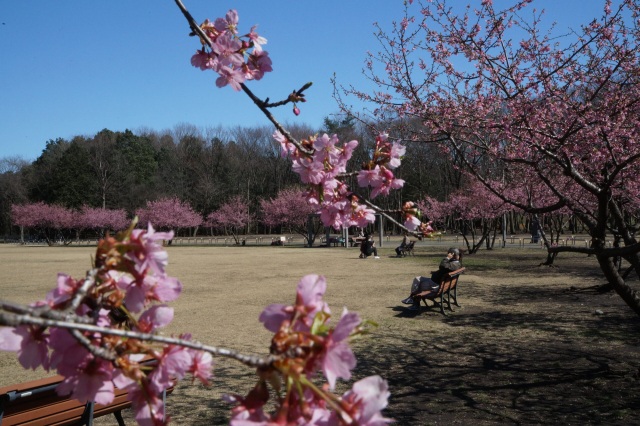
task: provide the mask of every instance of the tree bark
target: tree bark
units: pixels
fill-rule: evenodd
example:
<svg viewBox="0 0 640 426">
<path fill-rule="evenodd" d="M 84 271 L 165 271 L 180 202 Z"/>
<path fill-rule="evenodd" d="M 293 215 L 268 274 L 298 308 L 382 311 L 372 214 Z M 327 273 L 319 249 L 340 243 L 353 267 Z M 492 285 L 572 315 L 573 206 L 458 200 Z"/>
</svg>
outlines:
<svg viewBox="0 0 640 426">
<path fill-rule="evenodd" d="M 625 281 L 619 273 L 612 257 L 598 256 L 598 261 L 603 272 L 607 280 L 613 287 L 616 292 L 635 313 L 640 316 L 640 297 L 637 292 L 632 289 Z"/>
</svg>

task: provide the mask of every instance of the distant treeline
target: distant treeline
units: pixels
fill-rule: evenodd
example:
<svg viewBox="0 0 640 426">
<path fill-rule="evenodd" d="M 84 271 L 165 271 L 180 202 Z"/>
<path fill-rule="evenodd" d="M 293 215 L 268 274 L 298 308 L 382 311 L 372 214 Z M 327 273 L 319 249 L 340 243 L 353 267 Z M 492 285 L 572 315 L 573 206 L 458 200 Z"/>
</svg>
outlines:
<svg viewBox="0 0 640 426">
<path fill-rule="evenodd" d="M 125 210 L 131 214 L 151 200 L 176 197 L 185 202 L 204 217 L 235 196 L 243 196 L 254 211 L 258 209 L 260 200 L 274 198 L 280 190 L 299 184 L 298 176 L 291 171 L 291 161 L 281 156 L 279 144 L 272 137 L 273 129 L 269 127 L 222 127 L 202 129 L 184 123 L 169 131 L 116 132 L 105 129 L 92 136 L 77 136 L 69 140 L 60 138 L 48 141 L 40 156 L 32 163 L 18 158 L 0 158 L 0 235 L 15 235 L 18 231 L 11 219 L 11 204 L 42 202 L 80 210 L 83 206 Z M 383 208 L 398 209 L 403 200 L 421 198 L 427 195 L 440 199 L 460 187 L 461 179 L 452 161 L 433 146 L 422 144 L 408 144 L 406 157 L 397 173 L 406 182 L 404 188 L 383 199 L 375 199 Z M 357 140 L 361 143 L 353 156 L 351 169 L 356 169 L 367 159 L 374 144 L 374 135 L 347 119 L 335 121 L 327 118 L 323 129 L 313 129 L 307 126 L 290 126 L 292 134 L 301 140 L 317 133 L 338 134 L 341 140 Z M 264 231 L 256 221 L 254 232 Z"/>
</svg>

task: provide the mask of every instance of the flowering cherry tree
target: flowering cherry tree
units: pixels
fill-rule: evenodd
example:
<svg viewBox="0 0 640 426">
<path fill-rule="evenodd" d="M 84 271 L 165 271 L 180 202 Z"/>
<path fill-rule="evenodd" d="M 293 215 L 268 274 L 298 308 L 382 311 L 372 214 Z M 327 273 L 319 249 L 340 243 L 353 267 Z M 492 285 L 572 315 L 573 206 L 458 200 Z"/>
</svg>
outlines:
<svg viewBox="0 0 640 426">
<path fill-rule="evenodd" d="M 461 222 L 462 235 L 469 254 L 476 253 L 485 243 L 487 248 L 492 248 L 491 233 L 495 237 L 498 225 L 503 218 L 504 214 L 514 208 L 499 197 L 490 191 L 478 181 L 474 181 L 467 187 L 450 194 L 448 201 L 445 203 L 446 209 L 453 218 Z M 480 237 L 476 236 L 476 225 L 479 225 Z M 468 232 L 471 236 L 471 240 L 467 237 Z"/>
<path fill-rule="evenodd" d="M 85 206 L 79 211 L 72 210 L 58 205 L 49 205 L 43 202 L 34 203 L 12 206 L 12 217 L 14 224 L 22 227 L 34 229 L 42 235 L 49 245 L 53 245 L 56 241 L 61 240 L 66 244 L 71 242 L 73 234 L 77 235 L 81 230 L 97 230 L 101 235 L 106 230 L 117 231 L 126 229 L 130 222 L 125 211 L 121 209 L 116 210 L 99 208 L 93 208 Z"/>
<path fill-rule="evenodd" d="M 240 244 L 238 233 L 249 224 L 251 217 L 248 205 L 241 196 L 236 196 L 228 202 L 224 204 L 217 210 L 209 214 L 204 225 L 211 227 L 224 230 L 231 233 L 236 243 Z"/>
<path fill-rule="evenodd" d="M 345 93 L 375 104 L 373 109 L 381 116 L 396 118 L 398 123 L 422 123 L 405 129 L 411 140 L 444 144 L 473 175 L 496 195 L 522 211 L 535 215 L 566 208 L 585 224 L 591 237 L 591 247 L 554 247 L 546 242 L 549 253 L 572 251 L 594 255 L 608 281 L 627 304 L 640 316 L 640 295 L 624 281 L 628 271 L 619 272 L 614 260 L 621 256 L 638 275 L 640 271 L 640 247 L 635 220 L 640 196 L 640 146 L 637 142 L 640 129 L 640 79 L 640 3 L 626 0 L 604 2 L 602 15 L 563 37 L 543 30 L 540 13 L 527 9 L 530 0 L 516 1 L 502 10 L 490 0 L 484 0 L 476 7 L 458 9 L 445 0 L 428 1 L 405 2 L 405 14 L 390 33 L 380 32 L 381 50 L 371 53 L 366 65 L 368 76 L 380 89 L 372 93 L 346 88 Z M 538 197 L 517 190 L 524 184 L 537 187 Z M 615 240 L 613 247 L 607 246 L 607 237 Z"/>
<path fill-rule="evenodd" d="M 175 198 L 164 198 L 157 200 L 147 202 L 145 207 L 137 210 L 136 215 L 143 226 L 147 226 L 150 223 L 162 230 L 176 230 L 182 228 L 196 228 L 201 225 L 203 221 L 201 215 L 195 212 L 191 206 L 186 202 Z"/>
<path fill-rule="evenodd" d="M 447 202 L 438 200 L 427 196 L 416 203 L 421 211 L 428 212 L 428 218 L 433 229 L 437 229 L 440 228 L 446 230 L 447 219 L 450 217 L 450 208 Z"/>
<path fill-rule="evenodd" d="M 126 229 L 129 225 L 130 221 L 125 210 L 121 209 L 91 208 L 93 207 L 83 206 L 78 215 L 77 220 L 77 226 L 82 229 L 92 229 L 98 231 L 100 235 L 104 235 L 105 230 L 118 231 Z"/>
<path fill-rule="evenodd" d="M 309 236 L 309 225 L 310 215 L 317 214 L 317 206 L 307 202 L 306 191 L 297 189 L 289 188 L 280 191 L 276 197 L 272 199 L 265 199 L 260 201 L 262 217 L 262 222 L 268 226 L 281 226 L 286 227 L 304 237 L 308 246 L 312 245 L 316 235 L 321 231 L 323 227 L 319 225 L 314 226 L 312 233 L 312 240 L 308 242 Z"/>
<path fill-rule="evenodd" d="M 70 243 L 73 234 L 71 230 L 77 227 L 77 214 L 73 211 L 62 206 L 56 205 L 50 205 L 42 202 L 17 205 L 12 205 L 11 210 L 12 220 L 15 225 L 22 227 L 34 229 L 44 238 L 48 245 L 52 245 L 59 241 L 65 244 Z"/>
</svg>

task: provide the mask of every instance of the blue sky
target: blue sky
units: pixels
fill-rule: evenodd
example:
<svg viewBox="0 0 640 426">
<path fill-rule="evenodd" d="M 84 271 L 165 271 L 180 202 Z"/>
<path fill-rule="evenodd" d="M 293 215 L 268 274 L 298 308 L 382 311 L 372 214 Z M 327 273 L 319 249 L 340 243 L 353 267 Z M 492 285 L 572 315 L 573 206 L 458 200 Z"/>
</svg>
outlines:
<svg viewBox="0 0 640 426">
<path fill-rule="evenodd" d="M 0 157 L 19 156 L 31 161 L 39 156 L 48 140 L 94 134 L 105 127 L 113 131 L 145 128 L 161 131 L 185 122 L 200 127 L 269 124 L 244 94 L 235 92 L 230 88 L 216 89 L 214 72 L 201 72 L 190 65 L 190 57 L 198 47 L 198 40 L 188 36 L 189 27 L 172 0 L 100 1 L 72 0 L 23 0 L 3 2 L 0 13 Z M 258 82 L 249 82 L 248 86 L 261 98 L 281 99 L 308 81 L 315 83 L 307 92 L 308 102 L 301 104 L 302 114 L 295 118 L 288 107 L 276 110 L 275 115 L 283 122 L 299 122 L 320 128 L 324 117 L 337 111 L 329 80 L 335 72 L 340 83 L 358 86 L 363 83 L 362 70 L 366 52 L 378 48 L 373 25 L 376 21 L 388 28 L 392 20 L 402 18 L 403 0 L 272 0 L 234 0 L 228 1 L 182 0 L 197 22 L 222 16 L 231 8 L 238 9 L 241 32 L 257 24 L 259 33 L 268 39 L 267 49 L 272 59 L 274 71 Z M 564 27 L 601 15 L 602 0 L 534 0 L 535 7 L 548 9 L 548 17 Z M 496 7 L 508 2 L 495 0 Z"/>
</svg>

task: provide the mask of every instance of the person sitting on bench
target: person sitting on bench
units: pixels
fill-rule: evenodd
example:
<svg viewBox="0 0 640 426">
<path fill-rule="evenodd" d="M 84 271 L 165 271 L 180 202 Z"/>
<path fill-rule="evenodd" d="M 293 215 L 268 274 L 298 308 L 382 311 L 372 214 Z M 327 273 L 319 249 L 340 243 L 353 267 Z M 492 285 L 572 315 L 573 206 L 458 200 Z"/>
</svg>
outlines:
<svg viewBox="0 0 640 426">
<path fill-rule="evenodd" d="M 407 232 L 405 231 L 403 234 L 403 239 L 401 243 L 398 247 L 395 248 L 395 250 L 397 257 L 402 257 L 403 253 L 403 250 L 409 246 L 409 237 Z"/>
<path fill-rule="evenodd" d="M 430 278 L 421 276 L 415 277 L 411 285 L 410 296 L 402 301 L 401 303 L 413 305 L 408 309 L 413 310 L 418 310 L 420 301 L 412 295 L 425 291 L 430 290 L 434 293 L 438 291 L 441 281 L 446 274 L 461 268 L 461 254 L 459 249 L 453 247 L 448 249 L 447 255 L 440 263 L 438 270 L 433 272 Z"/>
</svg>

